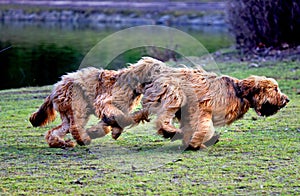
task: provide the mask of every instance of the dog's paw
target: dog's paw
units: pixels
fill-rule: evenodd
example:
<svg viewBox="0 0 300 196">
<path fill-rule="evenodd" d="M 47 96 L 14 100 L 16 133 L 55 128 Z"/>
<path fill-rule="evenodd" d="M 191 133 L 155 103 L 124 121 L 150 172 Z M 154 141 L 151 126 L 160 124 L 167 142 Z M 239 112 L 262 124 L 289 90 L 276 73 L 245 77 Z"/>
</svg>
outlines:
<svg viewBox="0 0 300 196">
<path fill-rule="evenodd" d="M 189 146 L 185 148 L 185 151 L 197 151 L 201 149 L 200 147 L 194 147 L 190 145 L 187 145 Z"/>
<path fill-rule="evenodd" d="M 63 148 L 74 148 L 76 145 L 77 144 L 69 139 L 67 140 L 65 140 L 65 144 L 64 144 Z"/>
<path fill-rule="evenodd" d="M 176 133 L 177 132 L 169 132 L 165 130 L 160 131 L 162 132 L 163 137 L 167 139 L 168 138 L 173 138 Z"/>
<path fill-rule="evenodd" d="M 138 124 L 138 123 L 143 122 L 141 123 L 150 122 L 151 119 L 149 118 L 149 114 L 148 110 L 143 109 L 139 111 L 133 113 L 132 118 L 134 122 Z"/>
<path fill-rule="evenodd" d="M 178 135 L 178 136 L 175 137 L 181 137 L 179 135 L 182 135 L 178 132 L 173 131 L 175 132 L 173 132 L 167 131 L 163 129 L 159 129 L 157 132 L 158 134 L 163 136 L 163 137 L 167 139 L 169 138 L 173 139 L 171 138 L 174 138 L 175 135 Z M 176 140 L 175 138 L 174 140 Z"/>
<path fill-rule="evenodd" d="M 209 140 L 204 143 L 205 146 L 207 147 L 212 146 L 217 143 L 219 142 L 220 134 L 221 133 L 215 133 L 217 134 L 213 135 L 213 137 Z"/>
<path fill-rule="evenodd" d="M 179 140 L 183 138 L 183 133 L 178 131 L 172 132 L 167 131 L 163 129 L 160 129 L 158 132 L 158 134 L 162 135 L 163 137 L 167 139 L 170 138 L 172 142 L 173 141 Z"/>
<path fill-rule="evenodd" d="M 118 138 L 122 133 L 123 129 L 122 128 L 114 127 L 113 126 L 111 133 L 112 138 L 116 140 L 118 139 Z"/>
<path fill-rule="evenodd" d="M 48 136 L 46 140 L 50 148 L 63 148 L 67 147 L 68 144 L 72 146 L 73 148 L 76 144 L 73 142 L 72 141 L 73 145 L 71 143 L 67 143 L 64 139 L 50 135 L 51 136 Z"/>
<path fill-rule="evenodd" d="M 184 152 L 185 151 L 193 151 L 204 150 L 208 148 L 203 144 L 200 144 L 200 146 L 198 145 L 194 146 L 190 144 L 185 148 Z"/>
<path fill-rule="evenodd" d="M 91 139 L 88 137 L 89 138 L 85 138 L 81 140 L 77 140 L 77 144 L 79 144 L 81 146 L 89 145 L 91 143 Z"/>
</svg>

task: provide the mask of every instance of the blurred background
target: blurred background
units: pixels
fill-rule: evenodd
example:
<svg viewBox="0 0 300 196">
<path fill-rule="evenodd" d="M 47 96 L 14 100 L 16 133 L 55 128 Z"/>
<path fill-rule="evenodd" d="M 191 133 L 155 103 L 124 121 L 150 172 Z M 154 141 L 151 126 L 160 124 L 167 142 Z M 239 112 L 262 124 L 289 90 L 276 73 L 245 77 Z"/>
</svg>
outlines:
<svg viewBox="0 0 300 196">
<path fill-rule="evenodd" d="M 243 1 L 190 0 L 184 1 L 173 0 L 165 1 L 154 1 L 146 0 L 124 1 L 118 0 L 114 1 L 80 0 L 67 1 L 53 0 L 25 0 L 21 1 L 15 0 L 0 0 L 0 89 L 5 89 L 29 86 L 38 86 L 52 84 L 59 80 L 60 75 L 76 70 L 84 57 L 91 48 L 106 36 L 123 29 L 139 25 L 163 25 L 177 28 L 191 35 L 201 42 L 208 51 L 217 56 L 221 55 L 220 50 L 225 48 L 231 52 L 225 59 L 232 58 L 232 54 L 240 60 L 244 60 L 250 56 L 257 55 L 274 54 L 275 58 L 279 55 L 278 51 L 284 49 L 292 49 L 299 52 L 299 26 L 300 21 L 299 16 L 300 10 L 298 1 L 276 1 L 267 0 L 262 2 L 257 0 Z M 170 53 L 162 51 L 141 49 L 127 52 L 117 62 L 122 64 L 134 62 L 144 55 L 150 55 L 158 57 L 162 60 L 168 60 Z"/>
</svg>

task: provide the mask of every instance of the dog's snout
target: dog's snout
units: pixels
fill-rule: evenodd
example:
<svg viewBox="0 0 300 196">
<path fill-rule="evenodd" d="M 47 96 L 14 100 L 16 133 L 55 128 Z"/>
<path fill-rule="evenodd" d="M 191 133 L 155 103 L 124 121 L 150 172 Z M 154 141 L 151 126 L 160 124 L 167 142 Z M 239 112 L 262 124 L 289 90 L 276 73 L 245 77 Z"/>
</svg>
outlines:
<svg viewBox="0 0 300 196">
<path fill-rule="evenodd" d="M 290 103 L 290 99 L 285 95 L 281 97 L 282 106 L 281 104 L 280 108 L 285 107 L 288 103 L 289 101 Z"/>
<path fill-rule="evenodd" d="M 283 94 L 282 94 L 280 99 L 281 99 L 282 102 L 287 103 L 290 101 L 290 100 L 287 95 Z"/>
<path fill-rule="evenodd" d="M 286 98 L 286 103 L 288 103 L 290 101 L 289 98 Z"/>
</svg>

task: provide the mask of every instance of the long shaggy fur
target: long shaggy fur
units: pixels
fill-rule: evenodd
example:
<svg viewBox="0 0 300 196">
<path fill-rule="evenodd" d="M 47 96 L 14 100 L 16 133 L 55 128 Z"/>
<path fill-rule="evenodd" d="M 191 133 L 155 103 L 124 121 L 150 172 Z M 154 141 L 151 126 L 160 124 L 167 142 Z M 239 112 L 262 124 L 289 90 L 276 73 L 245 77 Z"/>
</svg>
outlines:
<svg viewBox="0 0 300 196">
<path fill-rule="evenodd" d="M 264 77 L 254 76 L 241 80 L 227 76 L 218 76 L 200 69 L 178 68 L 172 68 L 167 66 L 162 62 L 149 57 L 145 57 L 128 68 L 118 71 L 100 70 L 93 68 L 88 68 L 63 76 L 61 81 L 57 83 L 53 91 L 45 101 L 38 111 L 31 116 L 30 120 L 34 126 L 44 125 L 54 119 L 53 108 L 60 113 L 62 124 L 49 131 L 45 137 L 50 147 L 59 147 L 74 146 L 75 142 L 63 140 L 65 135 L 70 132 L 78 143 L 82 145 L 90 143 L 91 139 L 101 137 L 112 131 L 112 138 L 117 139 L 126 126 L 133 125 L 148 119 L 148 114 L 157 114 L 156 126 L 159 133 L 166 137 L 183 138 L 183 144 L 189 149 L 194 149 L 204 148 L 212 143 L 212 139 L 218 139 L 214 134 L 214 126 L 230 125 L 233 121 L 241 118 L 250 108 L 254 108 L 258 115 L 267 116 L 274 114 L 288 102 L 287 96 L 280 92 L 277 82 L 273 79 Z M 84 128 L 90 114 L 96 114 L 101 121 L 96 125 L 86 130 Z M 133 109 L 140 101 L 143 94 L 142 104 L 143 108 L 139 111 L 131 113 Z M 171 121 L 175 118 L 179 119 L 180 127 L 176 128 Z"/>
<path fill-rule="evenodd" d="M 116 115 L 124 116 L 122 112 L 111 104 L 112 92 L 114 85 L 120 76 L 130 70 L 128 69 L 124 69 L 119 71 L 107 70 L 101 70 L 94 68 L 86 68 L 63 76 L 61 81 L 56 84 L 52 92 L 45 100 L 45 101 L 37 111 L 31 115 L 30 120 L 33 126 L 43 126 L 55 119 L 55 110 L 59 112 L 62 122 L 62 124 L 48 131 L 45 138 L 50 147 L 74 147 L 75 143 L 70 140 L 64 140 L 65 135 L 70 132 L 78 144 L 82 145 L 86 145 L 91 142 L 91 138 L 102 137 L 111 131 L 113 131 L 113 137 L 116 139 L 123 129 L 118 123 L 109 121 L 108 119 L 114 119 Z M 138 123 L 141 119 L 140 118 L 147 118 L 140 113 L 135 113 L 126 117 L 123 123 L 127 126 L 130 124 Z M 91 114 L 95 114 L 101 121 L 96 125 L 86 130 L 84 128 L 87 123 L 88 119 Z M 141 96 L 140 94 L 136 94 L 132 99 L 127 110 L 131 112 L 134 107 L 138 104 Z"/>
<path fill-rule="evenodd" d="M 212 73 L 208 73 L 202 69 L 176 68 L 172 68 L 167 66 L 162 62 L 146 56 L 133 66 L 135 71 L 124 74 L 116 84 L 116 91 L 113 90 L 113 95 L 114 103 L 120 107 L 125 106 L 129 99 L 123 96 L 139 88 L 143 96 L 142 102 L 143 108 L 142 112 L 144 115 L 157 114 L 156 126 L 159 134 L 169 137 L 183 138 L 183 144 L 189 149 L 194 149 L 204 148 L 211 143 L 212 139 L 216 140 L 219 136 L 214 136 L 214 126 L 219 126 L 228 125 L 236 120 L 241 118 L 250 108 L 254 108 L 258 115 L 267 116 L 274 114 L 280 109 L 285 106 L 288 101 L 287 96 L 280 92 L 277 82 L 271 78 L 256 76 L 251 76 L 242 80 L 227 76 L 218 76 Z M 171 121 L 176 117 L 180 122 L 180 128 L 176 128 Z"/>
<path fill-rule="evenodd" d="M 30 121 L 34 127 L 41 126 L 43 126 L 55 120 L 56 116 L 56 113 L 53 107 L 53 104 L 49 97 L 47 97 L 45 101 L 41 106 L 37 112 L 33 113 L 29 120 L 31 120 Z"/>
<path fill-rule="evenodd" d="M 144 58 L 136 63 L 131 65 L 127 70 L 120 74 L 115 84 L 111 90 L 111 96 L 107 96 L 103 94 L 100 95 L 108 98 L 98 97 L 95 103 L 96 113 L 103 118 L 103 124 L 113 126 L 112 132 L 112 136 L 115 140 L 119 137 L 122 132 L 124 127 L 131 125 L 135 125 L 141 121 L 148 121 L 148 110 L 141 110 L 132 114 L 130 113 L 136 105 L 140 103 L 142 93 L 143 93 L 145 85 L 153 82 L 154 78 L 159 77 L 162 73 L 170 71 L 169 67 L 151 58 Z M 101 134 L 97 134 L 97 130 L 92 130 L 88 132 L 94 138 L 101 137 Z M 148 63 L 147 59 L 151 60 Z"/>
</svg>

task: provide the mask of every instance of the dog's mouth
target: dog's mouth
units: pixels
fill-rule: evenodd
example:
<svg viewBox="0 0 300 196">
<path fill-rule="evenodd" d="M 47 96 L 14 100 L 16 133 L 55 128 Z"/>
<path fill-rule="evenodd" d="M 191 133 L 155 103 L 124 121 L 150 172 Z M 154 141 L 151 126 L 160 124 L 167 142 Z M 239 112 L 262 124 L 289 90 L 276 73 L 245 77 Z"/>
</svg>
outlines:
<svg viewBox="0 0 300 196">
<path fill-rule="evenodd" d="M 264 102 L 266 103 L 262 104 L 260 108 L 255 108 L 256 113 L 260 116 L 265 116 L 267 117 L 275 114 L 276 113 L 287 104 L 285 103 L 283 103 L 283 104 L 279 106 L 274 104 L 272 104 L 269 102 Z"/>
</svg>

